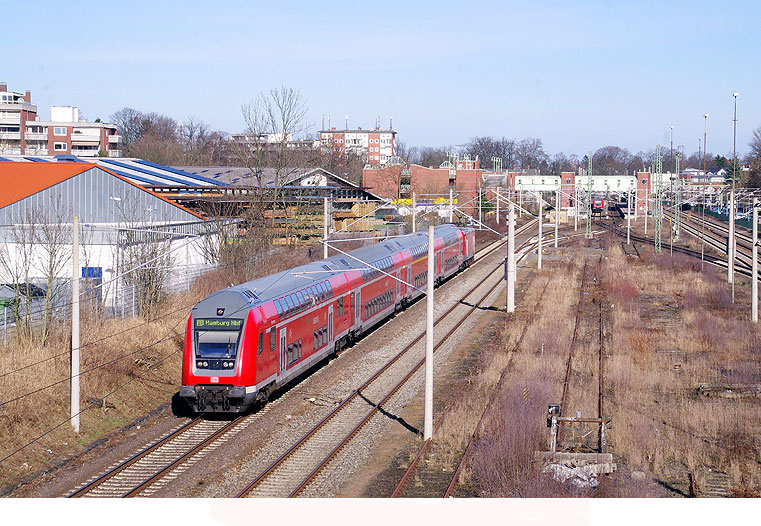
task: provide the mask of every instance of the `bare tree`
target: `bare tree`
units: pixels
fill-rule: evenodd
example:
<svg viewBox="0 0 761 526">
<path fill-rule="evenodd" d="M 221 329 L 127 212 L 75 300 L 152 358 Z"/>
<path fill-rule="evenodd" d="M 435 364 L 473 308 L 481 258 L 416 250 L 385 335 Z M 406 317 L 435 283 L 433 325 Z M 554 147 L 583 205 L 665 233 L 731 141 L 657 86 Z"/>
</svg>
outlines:
<svg viewBox="0 0 761 526">
<path fill-rule="evenodd" d="M 139 316 L 149 318 L 156 314 L 158 308 L 166 293 L 166 287 L 172 267 L 171 245 L 174 234 L 162 219 L 155 221 L 144 216 L 145 210 L 140 210 L 129 196 L 121 195 L 118 206 L 121 226 L 118 235 L 117 266 L 120 270 L 125 288 L 129 295 L 134 297 L 135 307 Z"/>
<path fill-rule="evenodd" d="M 247 229 L 259 229 L 263 226 L 265 205 L 271 211 L 269 236 L 249 236 L 249 240 L 269 238 L 274 232 L 277 220 L 276 209 L 286 207 L 281 188 L 295 168 L 298 161 L 302 159 L 289 144 L 293 138 L 297 138 L 305 133 L 307 129 L 306 122 L 307 106 L 297 89 L 283 86 L 260 94 L 255 100 L 245 103 L 242 107 L 242 112 L 247 128 L 245 133 L 247 140 L 236 145 L 234 153 L 240 162 L 250 170 L 255 186 L 252 190 L 252 199 L 247 220 Z M 286 228 L 286 238 L 288 222 L 286 217 L 284 224 Z"/>
</svg>

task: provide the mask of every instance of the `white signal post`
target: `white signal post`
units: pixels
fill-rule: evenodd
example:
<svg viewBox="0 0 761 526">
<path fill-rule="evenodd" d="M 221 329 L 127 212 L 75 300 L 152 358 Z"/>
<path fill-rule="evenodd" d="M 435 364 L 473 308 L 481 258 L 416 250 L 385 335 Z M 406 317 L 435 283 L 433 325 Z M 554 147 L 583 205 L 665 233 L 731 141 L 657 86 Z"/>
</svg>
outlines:
<svg viewBox="0 0 761 526">
<path fill-rule="evenodd" d="M 559 186 L 556 190 L 555 203 L 555 223 L 554 228 L 555 226 L 554 237 L 554 248 L 558 248 L 558 236 L 559 214 L 560 209 L 559 205 L 560 201 L 559 200 L 560 196 L 559 193 L 560 191 Z"/>
<path fill-rule="evenodd" d="M 537 267 L 540 271 L 542 268 L 542 204 L 541 193 L 537 193 L 538 215 L 538 236 L 537 263 Z"/>
<path fill-rule="evenodd" d="M 80 330 L 79 323 L 80 319 L 79 290 L 79 220 L 78 216 L 74 216 L 72 226 L 72 325 L 71 348 L 71 394 L 70 392 L 71 405 L 70 409 L 71 421 L 73 428 L 76 433 L 80 433 Z"/>
<path fill-rule="evenodd" d="M 453 223 L 453 209 L 454 211 L 453 202 L 453 191 L 451 187 L 450 186 L 449 193 L 449 223 Z"/>
<path fill-rule="evenodd" d="M 499 187 L 497 187 L 496 190 L 496 222 L 498 226 L 500 223 L 500 194 Z"/>
<path fill-rule="evenodd" d="M 508 220 L 508 243 L 507 266 L 507 273 L 506 310 L 509 314 L 515 311 L 515 283 L 516 279 L 515 256 L 515 216 L 514 205 L 511 201 L 509 205 Z"/>
<path fill-rule="evenodd" d="M 324 197 L 324 220 L 323 239 L 324 255 L 324 259 L 328 259 L 328 244 L 327 244 L 329 232 L 329 226 L 330 218 L 328 197 Z"/>
<path fill-rule="evenodd" d="M 727 253 L 728 255 L 728 273 L 727 275 L 728 283 L 732 284 L 734 280 L 734 207 L 734 191 L 730 191 L 729 216 L 729 229 Z"/>
<path fill-rule="evenodd" d="M 578 202 L 578 188 L 576 183 L 574 179 L 574 231 L 578 231 L 578 217 L 579 213 Z"/>
<path fill-rule="evenodd" d="M 645 190 L 644 203 L 645 201 L 644 220 L 644 235 L 647 236 L 648 213 L 649 211 L 649 202 L 647 192 L 647 187 Z"/>
<path fill-rule="evenodd" d="M 412 201 L 412 232 L 414 233 L 416 230 L 416 196 L 415 192 L 413 192 Z"/>
<path fill-rule="evenodd" d="M 627 201 L 627 245 L 630 244 L 630 240 L 631 218 L 631 193 L 628 194 Z"/>
<path fill-rule="evenodd" d="M 428 230 L 427 280 L 426 295 L 426 350 L 425 373 L 425 396 L 424 419 L 424 440 L 428 440 L 432 438 L 433 421 L 433 329 L 434 321 L 433 317 L 434 307 L 434 262 L 435 258 L 434 245 L 434 227 L 429 225 Z"/>
<path fill-rule="evenodd" d="M 753 227 L 752 232 L 752 275 L 751 279 L 752 291 L 752 301 L 751 305 L 752 315 L 752 323 L 758 323 L 758 246 L 758 198 L 754 197 L 752 203 L 753 210 L 752 215 Z"/>
</svg>

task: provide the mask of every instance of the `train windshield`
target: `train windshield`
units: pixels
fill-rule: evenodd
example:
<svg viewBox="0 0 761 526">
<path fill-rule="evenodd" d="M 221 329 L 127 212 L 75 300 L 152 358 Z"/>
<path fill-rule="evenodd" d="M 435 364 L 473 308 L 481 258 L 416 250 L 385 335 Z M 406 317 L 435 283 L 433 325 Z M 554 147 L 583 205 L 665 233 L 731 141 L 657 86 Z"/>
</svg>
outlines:
<svg viewBox="0 0 761 526">
<path fill-rule="evenodd" d="M 197 331 L 197 349 L 196 358 L 233 358 L 237 355 L 238 341 L 240 332 L 224 331 Z"/>
<path fill-rule="evenodd" d="M 196 353 L 196 358 L 234 358 L 237 354 L 238 345 L 244 320 L 234 319 L 195 319 Z"/>
</svg>

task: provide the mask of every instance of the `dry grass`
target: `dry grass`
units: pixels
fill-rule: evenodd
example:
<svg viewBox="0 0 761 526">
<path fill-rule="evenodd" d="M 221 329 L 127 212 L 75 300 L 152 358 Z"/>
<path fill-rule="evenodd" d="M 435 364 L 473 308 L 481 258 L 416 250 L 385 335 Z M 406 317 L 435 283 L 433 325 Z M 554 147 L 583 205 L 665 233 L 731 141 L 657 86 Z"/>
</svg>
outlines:
<svg viewBox="0 0 761 526">
<path fill-rule="evenodd" d="M 23 344 L 12 340 L 0 352 L 0 420 L 0 460 L 47 432 L 40 440 L 0 463 L 0 492 L 58 462 L 61 457 L 76 454 L 85 445 L 170 401 L 179 388 L 181 379 L 181 354 L 187 317 L 191 306 L 213 291 L 229 286 L 235 279 L 233 269 L 221 267 L 198 278 L 189 292 L 170 295 L 161 305 L 159 318 L 147 321 L 139 318 L 107 319 L 83 311 L 81 318 L 81 409 L 97 404 L 81 415 L 81 434 L 76 435 L 69 424 L 70 324 L 65 320 L 54 326 L 48 343 L 43 347 Z M 307 247 L 279 250 L 264 267 L 254 269 L 258 277 L 308 262 Z M 321 257 L 323 251 L 312 248 L 312 258 Z M 28 393 L 50 386 L 34 394 Z"/>
<path fill-rule="evenodd" d="M 709 267 L 701 274 L 699 264 L 680 257 L 655 256 L 647 251 L 641 261 L 628 260 L 616 245 L 609 252 L 605 268 L 605 279 L 611 296 L 616 296 L 616 307 L 611 313 L 613 341 L 607 363 L 608 401 L 615 428 L 610 437 L 613 450 L 622 457 L 631 470 L 644 470 L 675 486 L 686 483 L 687 472 L 694 471 L 700 484 L 702 475 L 708 468 L 730 473 L 734 487 L 741 487 L 743 478 L 751 494 L 761 482 L 758 462 L 761 457 L 761 412 L 758 399 L 707 399 L 696 395 L 699 383 L 761 383 L 761 364 L 759 360 L 759 330 L 747 321 L 747 306 L 733 306 L 729 287 L 722 279 L 722 272 Z M 636 286 L 636 295 L 626 291 L 630 285 Z M 738 305 L 745 301 L 740 293 Z"/>
</svg>

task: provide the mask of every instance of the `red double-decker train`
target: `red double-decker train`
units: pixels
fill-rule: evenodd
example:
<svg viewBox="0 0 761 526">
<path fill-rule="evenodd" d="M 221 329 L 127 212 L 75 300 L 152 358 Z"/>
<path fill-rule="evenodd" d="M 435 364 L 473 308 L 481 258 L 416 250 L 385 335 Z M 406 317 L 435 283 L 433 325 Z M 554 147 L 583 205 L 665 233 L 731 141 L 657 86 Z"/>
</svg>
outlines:
<svg viewBox="0 0 761 526">
<path fill-rule="evenodd" d="M 283 386 L 326 357 L 353 342 L 365 332 L 422 294 L 427 282 L 428 233 L 420 232 L 390 239 L 340 255 L 287 270 L 213 293 L 201 301 L 193 309 L 187 323 L 182 368 L 182 385 L 179 395 L 196 412 L 241 412 L 257 400 L 266 400 L 273 391 Z M 435 279 L 437 284 L 471 263 L 475 253 L 475 234 L 473 230 L 452 225 L 435 227 Z"/>
</svg>

